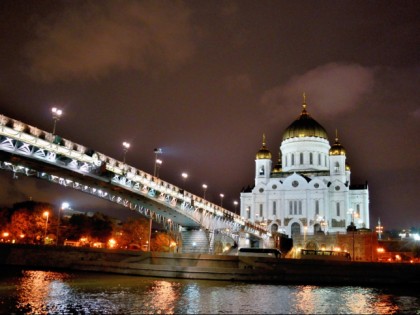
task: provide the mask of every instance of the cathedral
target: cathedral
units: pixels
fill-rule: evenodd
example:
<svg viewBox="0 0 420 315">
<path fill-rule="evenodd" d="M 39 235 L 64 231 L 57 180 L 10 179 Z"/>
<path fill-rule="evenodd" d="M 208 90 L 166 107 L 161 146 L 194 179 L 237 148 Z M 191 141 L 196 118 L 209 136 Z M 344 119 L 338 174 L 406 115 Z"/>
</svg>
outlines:
<svg viewBox="0 0 420 315">
<path fill-rule="evenodd" d="M 304 94 L 301 114 L 297 119 L 285 129 L 279 149 L 278 162 L 273 166 L 272 155 L 266 146 L 266 138 L 263 134 L 261 149 L 257 152 L 255 162 L 255 187 L 248 187 L 241 192 L 241 201 L 240 206 L 241 216 L 251 221 L 266 225 L 269 231 L 283 233 L 292 237 L 303 234 L 312 235 L 318 234 L 345 233 L 348 227 L 363 228 L 369 228 L 369 194 L 367 184 L 353 185 L 350 180 L 350 167 L 346 162 L 346 151 L 339 141 L 337 131 L 334 143 L 330 145 L 326 130 L 314 119 L 308 113 L 306 101 Z"/>
</svg>

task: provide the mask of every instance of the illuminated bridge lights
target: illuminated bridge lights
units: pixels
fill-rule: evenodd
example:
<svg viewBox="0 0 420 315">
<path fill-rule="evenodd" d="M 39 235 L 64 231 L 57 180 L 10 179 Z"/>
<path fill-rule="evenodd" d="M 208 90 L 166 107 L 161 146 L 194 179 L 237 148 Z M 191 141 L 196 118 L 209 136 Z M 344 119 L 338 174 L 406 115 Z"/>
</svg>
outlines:
<svg viewBox="0 0 420 315">
<path fill-rule="evenodd" d="M 54 136 L 35 127 L 27 125 L 4 116 L 0 114 L 0 150 L 28 156 L 39 162 L 53 163 L 58 167 L 64 168 L 74 172 L 86 174 L 98 179 L 97 171 L 103 164 L 105 170 L 113 175 L 110 185 L 118 185 L 129 191 L 145 195 L 159 203 L 164 204 L 197 222 L 202 222 L 206 218 L 206 228 L 225 227 L 234 227 L 256 234 L 269 235 L 262 226 L 246 222 L 239 216 L 179 188 L 173 185 L 135 168 L 122 163 L 101 153 L 89 151 L 88 156 L 86 147 L 63 138 L 62 145 L 53 143 Z M 93 194 L 99 197 L 123 204 L 127 207 L 153 215 L 151 211 L 147 212 L 141 204 L 134 204 L 126 198 L 114 195 L 86 184 L 81 184 L 69 178 L 65 178 L 23 167 L 19 168 L 11 163 L 5 161 L 1 164 L 1 168 L 13 171 L 35 174 L 41 178 Z M 107 175 L 98 174 L 106 182 L 108 182 Z M 148 193 L 153 190 L 152 196 Z M 125 175 L 124 167 L 127 171 Z"/>
</svg>

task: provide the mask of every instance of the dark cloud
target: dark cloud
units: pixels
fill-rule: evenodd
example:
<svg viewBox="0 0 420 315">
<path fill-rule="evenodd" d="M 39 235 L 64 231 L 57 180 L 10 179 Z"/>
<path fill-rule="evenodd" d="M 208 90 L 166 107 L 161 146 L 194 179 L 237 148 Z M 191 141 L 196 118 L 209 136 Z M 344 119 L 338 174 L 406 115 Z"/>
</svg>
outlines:
<svg viewBox="0 0 420 315">
<path fill-rule="evenodd" d="M 251 84 L 251 79 L 248 74 L 237 74 L 239 75 L 234 75 L 226 77 L 225 80 L 226 87 L 228 91 L 241 91 L 248 90 L 251 88 L 252 82 Z"/>
<path fill-rule="evenodd" d="M 362 105 L 361 102 L 363 96 L 372 91 L 374 84 L 374 70 L 355 64 L 346 64 L 330 63 L 310 70 L 303 74 L 294 76 L 287 82 L 264 93 L 261 99 L 261 103 L 269 107 L 278 106 L 280 103 L 284 105 L 282 109 L 291 105 L 295 108 L 297 95 L 306 94 L 307 102 L 312 106 L 316 106 L 318 112 L 324 116 L 333 115 L 340 115 Z"/>
<path fill-rule="evenodd" d="M 87 2 L 81 5 L 71 7 L 59 14 L 54 13 L 47 18 L 39 21 L 36 25 L 36 38 L 29 43 L 26 48 L 26 55 L 30 62 L 30 71 L 33 78 L 50 81 L 76 79 L 96 78 L 105 75 L 113 70 L 134 70 L 149 73 L 154 73 L 164 70 L 173 69 L 186 62 L 194 53 L 194 44 L 192 40 L 192 32 L 189 19 L 190 11 L 182 2 L 114 0 L 96 2 Z"/>
</svg>

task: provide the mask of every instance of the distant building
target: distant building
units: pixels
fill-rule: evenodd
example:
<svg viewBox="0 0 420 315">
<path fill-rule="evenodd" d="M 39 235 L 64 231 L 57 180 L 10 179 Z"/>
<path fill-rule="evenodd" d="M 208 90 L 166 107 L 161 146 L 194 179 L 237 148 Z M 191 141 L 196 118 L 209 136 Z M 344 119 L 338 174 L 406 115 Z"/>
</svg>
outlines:
<svg viewBox="0 0 420 315">
<path fill-rule="evenodd" d="M 306 100 L 304 96 L 301 114 L 283 133 L 283 139 L 279 147 L 279 155 L 278 162 L 273 166 L 271 153 L 266 146 L 266 138 L 263 134 L 262 147 L 256 154 L 255 165 L 255 184 L 251 187 L 245 188 L 241 193 L 240 213 L 242 217 L 268 226 L 269 230 L 286 234 L 290 236 L 308 234 L 346 232 L 346 228 L 353 222 L 357 228 L 369 228 L 369 193 L 367 184 L 353 185 L 350 181 L 350 167 L 346 161 L 346 151 L 339 141 L 337 132 L 334 142 L 331 146 L 325 129 L 308 114 Z"/>
</svg>

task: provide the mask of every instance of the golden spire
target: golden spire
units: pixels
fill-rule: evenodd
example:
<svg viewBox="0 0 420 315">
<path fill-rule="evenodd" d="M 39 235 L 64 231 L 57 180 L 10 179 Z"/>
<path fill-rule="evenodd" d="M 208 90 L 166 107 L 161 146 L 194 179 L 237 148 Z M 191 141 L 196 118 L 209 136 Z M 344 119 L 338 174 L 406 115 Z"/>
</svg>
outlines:
<svg viewBox="0 0 420 315">
<path fill-rule="evenodd" d="M 303 97 L 302 110 L 302 114 L 306 114 L 306 94 L 307 93 L 303 92 L 302 97 Z"/>
<path fill-rule="evenodd" d="M 262 143 L 264 149 L 266 145 L 266 137 L 264 132 L 263 134 L 263 138 Z"/>
<path fill-rule="evenodd" d="M 338 129 L 336 129 L 336 134 L 335 141 L 338 142 Z"/>
</svg>

